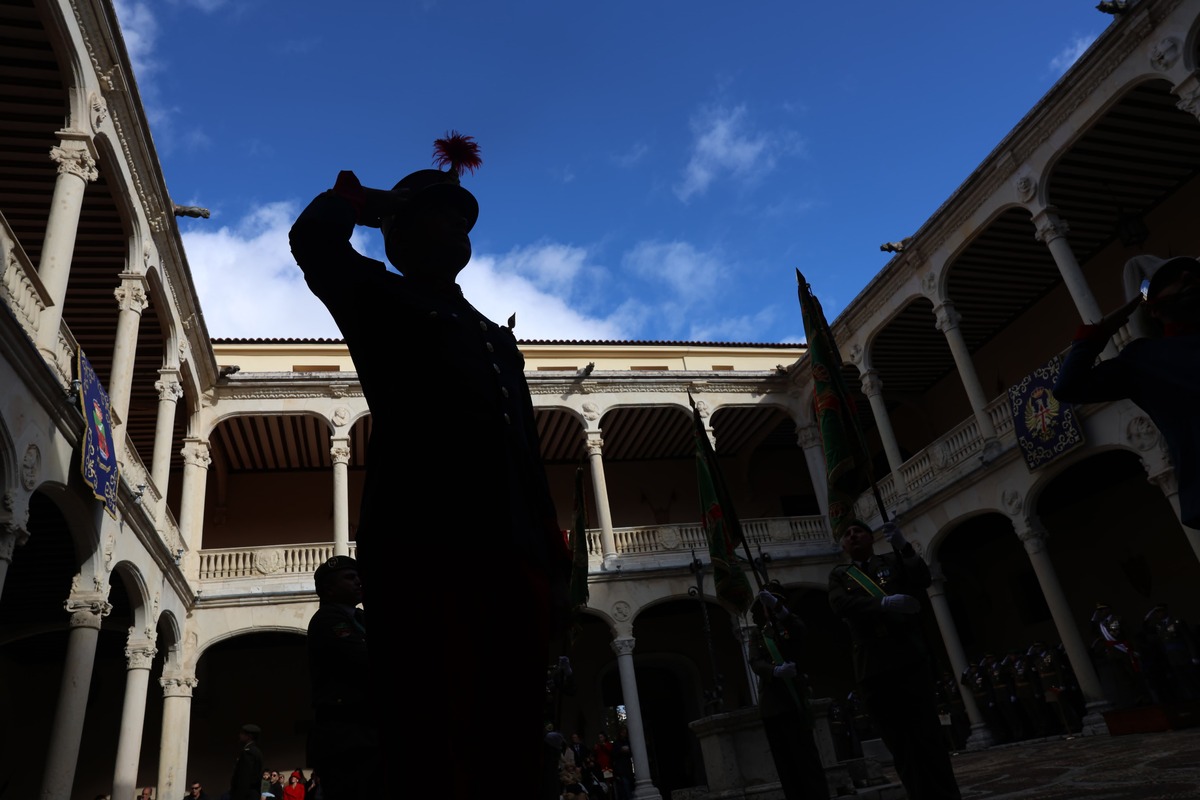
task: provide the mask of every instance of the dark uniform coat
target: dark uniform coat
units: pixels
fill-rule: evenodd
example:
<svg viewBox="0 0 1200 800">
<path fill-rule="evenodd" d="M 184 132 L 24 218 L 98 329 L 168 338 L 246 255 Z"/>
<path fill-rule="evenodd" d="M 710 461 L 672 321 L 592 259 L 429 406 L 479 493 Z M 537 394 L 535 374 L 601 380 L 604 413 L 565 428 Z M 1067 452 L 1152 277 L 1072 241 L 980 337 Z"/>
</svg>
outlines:
<svg viewBox="0 0 1200 800">
<path fill-rule="evenodd" d="M 367 638 L 362 611 L 346 605 L 323 601 L 309 623 L 306 641 L 308 651 L 314 723 L 309 739 L 309 762 L 321 776 L 325 794 L 332 800 L 342 797 L 356 797 L 359 793 L 358 781 L 371 774 L 378 744 L 377 733 L 370 710 L 370 696 L 366 679 L 368 672 Z"/>
<path fill-rule="evenodd" d="M 784 793 L 785 800 L 827 800 L 829 793 L 820 756 L 812 732 L 813 722 L 806 695 L 807 689 L 803 673 L 799 669 L 796 678 L 774 676 L 776 661 L 768 646 L 767 638 L 771 641 L 783 662 L 798 664 L 803 656 L 805 626 L 794 614 L 780 620 L 774 620 L 755 636 L 750 666 L 759 677 L 759 705 L 764 728 Z"/>
<path fill-rule="evenodd" d="M 897 772 L 910 798 L 958 800 L 959 793 L 937 715 L 934 677 L 922 633 L 920 615 L 883 610 L 882 598 L 874 596 L 851 576 L 848 564 L 833 568 L 829 580 L 829 600 L 834 613 L 848 624 L 852 638 L 854 670 L 870 714 L 893 756 Z M 903 594 L 921 599 L 932 580 L 927 566 L 908 544 L 897 554 L 873 555 L 859 568 L 887 594 Z"/>
<path fill-rule="evenodd" d="M 513 794 L 535 793 L 540 769 L 541 713 L 548 630 L 547 608 L 565 608 L 570 559 L 563 544 L 543 467 L 523 359 L 511 330 L 489 320 L 467 302 L 457 284 L 401 276 L 355 251 L 348 242 L 355 227 L 355 211 L 345 198 L 328 191 L 312 201 L 291 229 L 292 251 L 311 289 L 330 310 L 345 339 L 373 417 L 366 481 L 356 539 L 365 606 L 372 628 L 370 651 L 374 707 L 383 715 L 403 707 L 406 719 L 419 720 L 419 746 L 403 749 L 398 762 L 379 766 L 409 774 L 443 775 L 448 796 L 467 796 L 494 779 L 494 765 L 460 764 L 448 742 L 502 719 L 514 743 L 506 772 Z M 522 623 L 511 627 L 486 618 L 489 606 Z M 415 635 L 414 646 L 397 651 L 396 642 Z M 377 726 L 395 724 L 381 716 Z"/>
<path fill-rule="evenodd" d="M 261 778 L 263 770 L 263 754 L 254 741 L 245 744 L 237 759 L 230 784 L 229 800 L 261 800 Z"/>
</svg>

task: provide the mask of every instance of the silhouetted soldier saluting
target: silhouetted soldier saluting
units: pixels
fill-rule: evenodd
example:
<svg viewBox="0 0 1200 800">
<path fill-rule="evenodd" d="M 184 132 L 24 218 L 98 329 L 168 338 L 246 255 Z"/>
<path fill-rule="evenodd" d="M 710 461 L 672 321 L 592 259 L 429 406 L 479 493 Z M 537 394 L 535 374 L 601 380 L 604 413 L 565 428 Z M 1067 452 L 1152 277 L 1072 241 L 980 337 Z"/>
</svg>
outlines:
<svg viewBox="0 0 1200 800">
<path fill-rule="evenodd" d="M 501 726 L 506 733 L 506 781 L 515 797 L 536 795 L 541 753 L 540 719 L 551 609 L 563 609 L 569 564 L 541 461 L 532 405 L 513 331 L 487 319 L 466 301 L 455 279 L 472 255 L 469 234 L 479 214 L 476 198 L 460 185 L 460 175 L 479 166 L 478 149 L 472 138 L 451 134 L 435 143 L 435 164 L 450 168 L 418 170 L 387 191 L 363 188 L 352 172 L 341 172 L 334 188 L 313 200 L 291 229 L 291 247 L 312 291 L 327 305 L 345 338 L 373 417 L 367 474 L 357 536 L 358 558 L 370 627 L 371 689 L 381 731 L 397 729 L 401 717 L 416 724 L 415 734 L 401 747 L 382 742 L 387 771 L 439 780 L 439 795 L 473 797 L 494 781 L 494 765 L 463 758 L 453 744 L 469 731 Z M 349 241 L 356 224 L 382 228 L 387 257 L 402 276 L 353 250 Z"/>
</svg>

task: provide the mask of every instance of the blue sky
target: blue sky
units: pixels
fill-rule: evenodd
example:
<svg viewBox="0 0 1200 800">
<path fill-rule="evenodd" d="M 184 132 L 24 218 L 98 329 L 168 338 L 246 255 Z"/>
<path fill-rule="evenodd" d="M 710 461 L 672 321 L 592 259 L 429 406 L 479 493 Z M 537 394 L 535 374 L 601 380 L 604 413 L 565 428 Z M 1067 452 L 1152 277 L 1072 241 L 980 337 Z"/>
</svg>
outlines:
<svg viewBox="0 0 1200 800">
<path fill-rule="evenodd" d="M 518 338 L 781 342 L 802 338 L 793 269 L 804 271 L 832 319 L 886 262 L 877 245 L 913 233 L 1111 21 L 1088 0 L 1010 0 L 1004 4 L 951 2 L 735 3 L 710 0 L 583 3 L 570 0 L 325 2 L 302 0 L 120 0 L 116 3 L 172 200 L 212 209 L 210 220 L 179 220 L 212 336 L 337 337 L 330 315 L 309 295 L 287 248 L 287 228 L 310 197 L 331 186 L 339 169 L 353 169 L 365 184 L 386 187 L 429 162 L 432 140 L 452 128 L 477 137 L 485 163 L 464 182 L 480 200 L 474 259 L 459 279 L 469 299 L 494 320 L 518 313 Z M 361 229 L 355 243 L 370 256 L 383 258 L 378 232 Z"/>
</svg>

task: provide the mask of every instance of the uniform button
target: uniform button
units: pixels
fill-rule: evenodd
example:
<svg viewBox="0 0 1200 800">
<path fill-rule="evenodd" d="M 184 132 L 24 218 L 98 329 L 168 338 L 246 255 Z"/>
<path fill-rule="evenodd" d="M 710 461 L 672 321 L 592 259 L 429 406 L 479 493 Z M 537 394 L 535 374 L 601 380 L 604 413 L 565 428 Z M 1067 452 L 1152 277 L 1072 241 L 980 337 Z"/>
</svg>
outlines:
<svg viewBox="0 0 1200 800">
<path fill-rule="evenodd" d="M 494 347 L 491 342 L 487 342 L 485 345 L 487 350 L 489 353 L 494 352 Z"/>
<path fill-rule="evenodd" d="M 494 370 L 497 374 L 501 373 L 501 369 L 499 365 L 494 363 L 492 364 Z"/>
<path fill-rule="evenodd" d="M 506 412 L 503 416 L 504 420 L 507 424 L 511 424 L 511 420 L 508 414 Z"/>
<path fill-rule="evenodd" d="M 479 324 L 481 329 L 481 330 L 486 332 L 488 330 L 486 321 L 480 320 Z"/>
<path fill-rule="evenodd" d="M 431 318 L 436 318 L 439 314 L 435 311 L 431 311 L 429 314 L 430 319 Z"/>
<path fill-rule="evenodd" d="M 453 319 L 457 319 L 458 317 L 457 313 L 453 313 L 452 311 L 451 316 Z"/>
<path fill-rule="evenodd" d="M 502 395 L 505 399 L 509 397 L 509 393 L 506 387 L 501 387 L 501 391 Z"/>
</svg>

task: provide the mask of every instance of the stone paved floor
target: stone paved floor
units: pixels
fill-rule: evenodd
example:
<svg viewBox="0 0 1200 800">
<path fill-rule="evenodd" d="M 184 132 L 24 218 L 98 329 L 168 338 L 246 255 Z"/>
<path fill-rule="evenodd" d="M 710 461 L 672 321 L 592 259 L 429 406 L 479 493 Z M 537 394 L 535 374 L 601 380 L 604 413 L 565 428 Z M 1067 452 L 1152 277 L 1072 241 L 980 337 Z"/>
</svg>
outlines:
<svg viewBox="0 0 1200 800">
<path fill-rule="evenodd" d="M 1078 797 L 1099 800 L 1174 800 L 1178 798 L 1200 798 L 1200 727 L 1171 732 L 1118 736 L 1084 737 L 1001 747 L 978 753 L 962 753 L 953 757 L 954 768 L 964 800 L 1003 800 L 1033 798 L 1041 800 L 1073 800 Z"/>
</svg>

